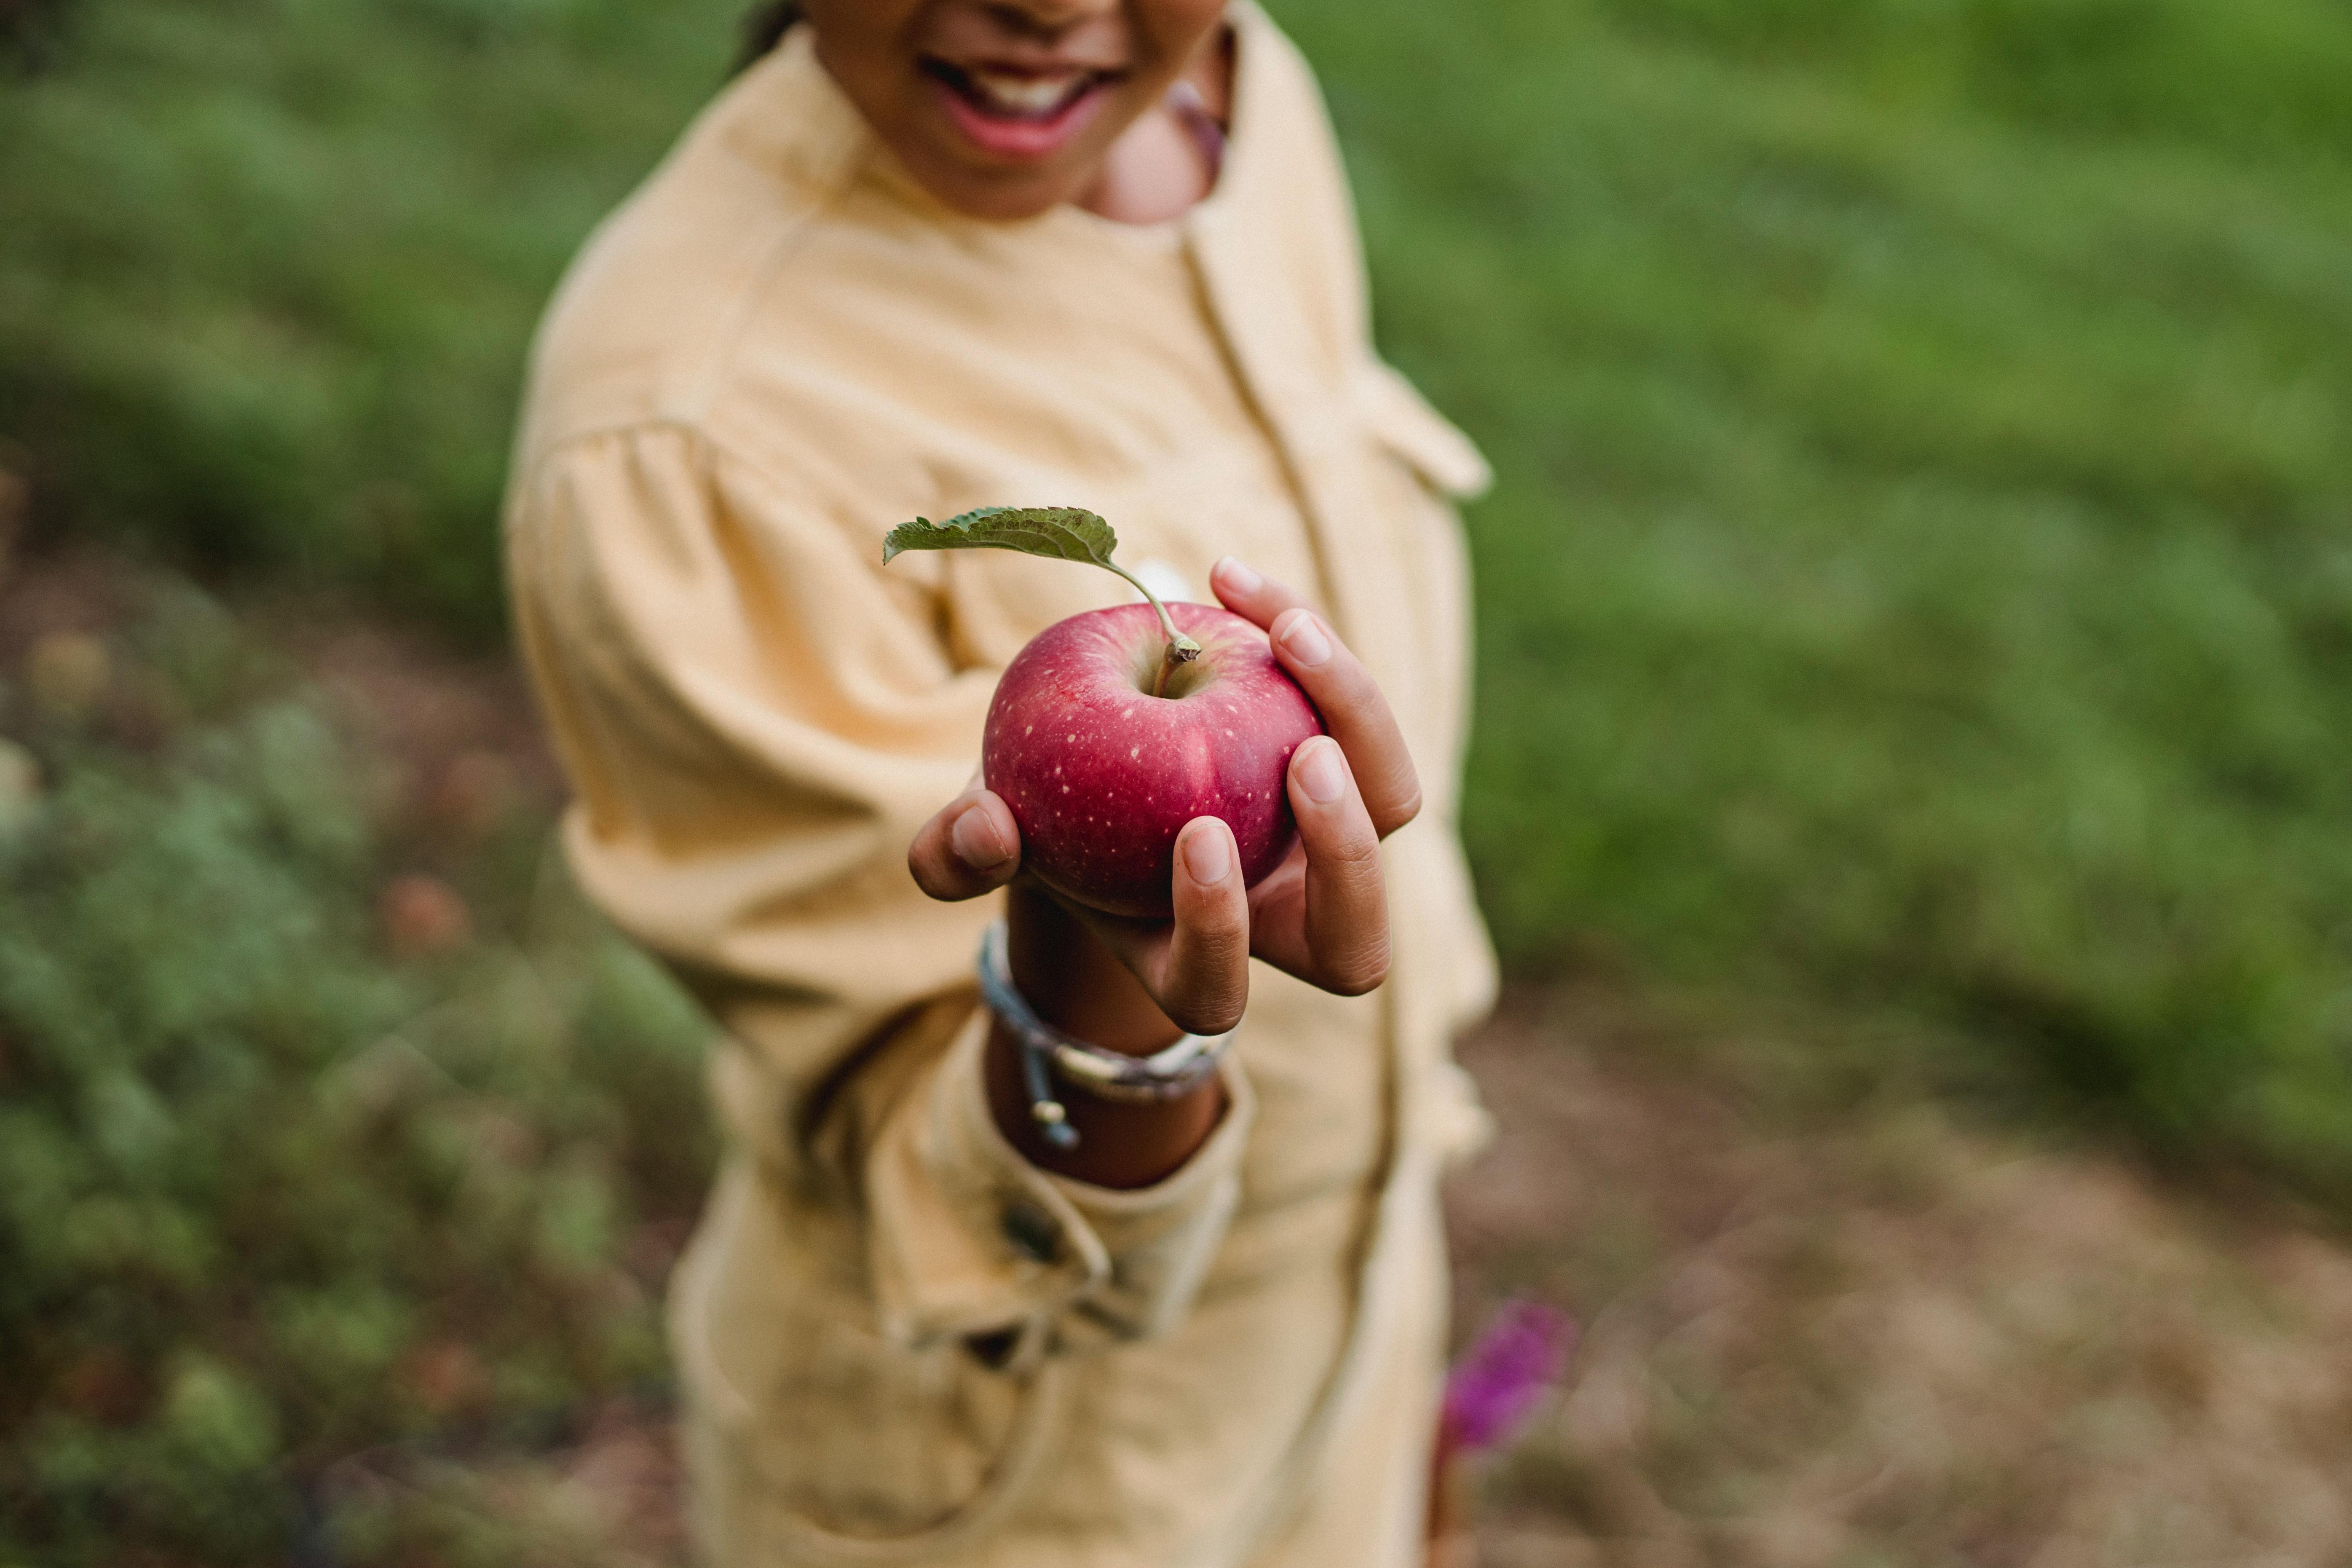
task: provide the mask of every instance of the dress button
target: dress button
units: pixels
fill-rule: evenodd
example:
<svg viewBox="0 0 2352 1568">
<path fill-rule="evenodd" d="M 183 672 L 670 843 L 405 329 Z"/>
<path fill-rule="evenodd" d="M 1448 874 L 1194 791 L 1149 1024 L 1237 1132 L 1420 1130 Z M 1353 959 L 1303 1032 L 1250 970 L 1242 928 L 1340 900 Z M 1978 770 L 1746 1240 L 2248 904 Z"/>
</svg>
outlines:
<svg viewBox="0 0 2352 1568">
<path fill-rule="evenodd" d="M 1005 1207 L 1002 1219 L 1003 1234 L 1017 1250 L 1035 1262 L 1048 1264 L 1055 1261 L 1060 1250 L 1058 1227 L 1051 1215 L 1034 1203 L 1016 1199 Z"/>
</svg>

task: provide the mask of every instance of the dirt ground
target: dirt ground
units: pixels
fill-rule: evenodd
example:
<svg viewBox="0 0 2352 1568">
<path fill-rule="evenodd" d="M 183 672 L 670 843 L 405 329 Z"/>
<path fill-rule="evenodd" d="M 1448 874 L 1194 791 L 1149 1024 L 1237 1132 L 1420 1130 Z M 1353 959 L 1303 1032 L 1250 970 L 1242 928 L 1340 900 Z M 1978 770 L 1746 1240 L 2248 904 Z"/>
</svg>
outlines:
<svg viewBox="0 0 2352 1568">
<path fill-rule="evenodd" d="M 1536 1286 L 1574 1303 L 1586 1324 L 1570 1389 L 1486 1479 L 1486 1561 L 1494 1568 L 1528 1564 L 2127 1563 L 2340 1563 L 2352 1560 L 2352 1252 L 2263 1199 L 2231 1203 L 2165 1186 L 2125 1159 L 1963 1126 L 1930 1099 L 1893 1099 L 1792 1129 L 1737 1076 L 1647 1058 L 1640 1008 L 1571 995 L 1518 1007 L 1465 1047 L 1502 1127 L 1496 1148 L 1455 1185 L 1453 1206 L 1466 1316 L 1498 1290 Z"/>
</svg>

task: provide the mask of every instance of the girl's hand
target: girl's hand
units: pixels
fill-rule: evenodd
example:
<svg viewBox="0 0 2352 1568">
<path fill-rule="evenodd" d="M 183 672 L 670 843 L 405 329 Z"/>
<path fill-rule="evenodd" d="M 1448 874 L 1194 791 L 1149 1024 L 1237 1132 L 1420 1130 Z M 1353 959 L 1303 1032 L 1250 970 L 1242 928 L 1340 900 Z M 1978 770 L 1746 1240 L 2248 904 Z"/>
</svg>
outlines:
<svg viewBox="0 0 2352 1568">
<path fill-rule="evenodd" d="M 1177 837 L 1171 921 L 1123 920 L 1075 905 L 1019 877 L 1020 833 L 1003 800 L 976 782 L 928 822 L 910 845 L 908 865 L 919 885 L 934 899 L 961 900 L 1014 883 L 1011 957 L 1016 981 L 1047 1020 L 1110 1048 L 1149 1053 L 1184 1031 L 1216 1035 L 1237 1025 L 1246 1005 L 1250 955 L 1336 994 L 1362 994 L 1385 979 L 1391 949 L 1379 842 L 1418 813 L 1418 778 L 1397 722 L 1368 671 L 1295 592 L 1227 556 L 1213 571 L 1213 588 L 1224 606 L 1267 630 L 1276 659 L 1313 700 L 1330 733 L 1297 748 L 1286 776 L 1300 842 L 1286 862 L 1252 889 L 1243 889 L 1232 832 L 1216 817 L 1196 817 Z"/>
</svg>

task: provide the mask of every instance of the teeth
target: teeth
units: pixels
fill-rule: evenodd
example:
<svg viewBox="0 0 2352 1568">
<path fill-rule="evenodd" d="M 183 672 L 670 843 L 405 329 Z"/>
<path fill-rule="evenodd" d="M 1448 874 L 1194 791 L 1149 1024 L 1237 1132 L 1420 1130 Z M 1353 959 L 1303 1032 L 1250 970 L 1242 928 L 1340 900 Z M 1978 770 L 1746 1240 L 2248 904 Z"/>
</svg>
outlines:
<svg viewBox="0 0 2352 1568">
<path fill-rule="evenodd" d="M 1074 74 L 1049 76 L 1016 76 L 971 68 L 965 72 L 966 79 L 987 103 L 1011 115 L 1042 116 L 1063 105 L 1081 79 Z"/>
</svg>

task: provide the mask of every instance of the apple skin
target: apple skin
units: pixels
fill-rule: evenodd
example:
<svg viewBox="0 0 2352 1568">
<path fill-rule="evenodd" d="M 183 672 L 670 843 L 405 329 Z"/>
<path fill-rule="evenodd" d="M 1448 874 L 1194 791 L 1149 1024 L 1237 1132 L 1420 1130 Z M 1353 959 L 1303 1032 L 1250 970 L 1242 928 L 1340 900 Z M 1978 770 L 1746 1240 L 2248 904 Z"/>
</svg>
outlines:
<svg viewBox="0 0 2352 1568">
<path fill-rule="evenodd" d="M 1166 642 L 1152 609 L 1143 603 L 1082 614 L 1048 626 L 1016 655 L 1003 673 L 985 724 L 983 782 L 1006 802 L 1021 832 L 1024 867 L 1053 889 L 1074 900 L 1118 916 L 1169 918 L 1174 837 L 1185 823 L 1200 816 L 1217 816 L 1233 829 L 1245 881 L 1254 884 L 1283 862 L 1297 837 L 1286 785 L 1288 761 L 1298 746 L 1325 730 L 1314 705 L 1274 658 L 1266 634 L 1239 616 L 1214 606 L 1176 602 L 1166 608 L 1178 627 L 1202 646 L 1199 658 L 1171 674 L 1168 697 L 1149 695 Z"/>
</svg>

